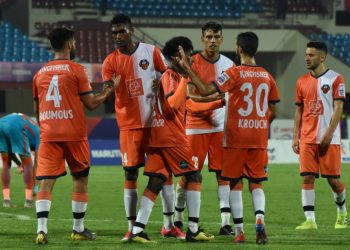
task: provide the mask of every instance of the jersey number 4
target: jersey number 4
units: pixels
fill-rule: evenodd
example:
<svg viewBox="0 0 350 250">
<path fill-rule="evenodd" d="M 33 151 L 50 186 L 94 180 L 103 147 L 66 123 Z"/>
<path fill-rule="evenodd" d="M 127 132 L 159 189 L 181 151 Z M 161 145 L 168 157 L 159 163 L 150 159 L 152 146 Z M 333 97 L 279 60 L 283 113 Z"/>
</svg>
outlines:
<svg viewBox="0 0 350 250">
<path fill-rule="evenodd" d="M 50 83 L 46 96 L 46 101 L 54 101 L 54 107 L 60 107 L 60 102 L 62 98 L 59 92 L 58 79 L 58 75 L 54 75 L 51 80 Z"/>
<path fill-rule="evenodd" d="M 265 117 L 268 107 L 268 92 L 269 88 L 267 84 L 266 83 L 262 83 L 257 87 L 256 92 L 255 99 L 255 103 L 257 114 L 260 117 Z M 243 97 L 244 102 L 248 103 L 247 104 L 247 108 L 245 109 L 241 108 L 237 111 L 242 117 L 246 117 L 250 115 L 252 113 L 253 109 L 254 103 L 252 99 L 253 93 L 254 90 L 252 84 L 249 82 L 243 83 L 240 89 L 242 92 L 246 92 L 246 90 L 248 90 L 247 94 Z M 263 94 L 262 108 L 260 105 L 260 101 Z"/>
</svg>

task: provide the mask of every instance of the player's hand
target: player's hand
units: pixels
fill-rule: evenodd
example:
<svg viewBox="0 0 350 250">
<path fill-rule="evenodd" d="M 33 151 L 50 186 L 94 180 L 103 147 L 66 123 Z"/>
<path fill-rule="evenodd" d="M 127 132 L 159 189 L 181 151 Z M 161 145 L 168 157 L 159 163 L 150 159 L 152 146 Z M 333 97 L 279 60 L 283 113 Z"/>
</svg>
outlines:
<svg viewBox="0 0 350 250">
<path fill-rule="evenodd" d="M 18 174 L 22 174 L 24 171 L 24 167 L 22 165 L 18 165 L 16 169 L 16 173 Z"/>
<path fill-rule="evenodd" d="M 152 92 L 156 93 L 158 91 L 159 87 L 160 81 L 156 79 L 154 79 L 152 83 L 152 87 L 150 88 L 152 88 Z"/>
<path fill-rule="evenodd" d="M 178 49 L 179 53 L 179 57 L 175 57 L 175 58 L 181 67 L 181 68 L 187 72 L 187 70 L 191 68 L 190 63 L 187 59 L 187 57 L 181 45 L 180 47 L 179 45 Z"/>
<path fill-rule="evenodd" d="M 320 142 L 320 147 L 325 148 L 327 148 L 330 144 L 332 140 L 333 136 L 333 134 L 327 133 L 326 131 L 326 133 L 322 138 Z"/>
<path fill-rule="evenodd" d="M 299 139 L 293 139 L 292 144 L 292 146 L 294 153 L 299 154 L 300 150 Z"/>
<path fill-rule="evenodd" d="M 111 80 L 105 82 L 103 87 L 103 91 L 106 91 L 108 94 L 114 90 L 119 86 L 121 76 L 119 75 L 117 76 L 113 75 Z"/>
</svg>

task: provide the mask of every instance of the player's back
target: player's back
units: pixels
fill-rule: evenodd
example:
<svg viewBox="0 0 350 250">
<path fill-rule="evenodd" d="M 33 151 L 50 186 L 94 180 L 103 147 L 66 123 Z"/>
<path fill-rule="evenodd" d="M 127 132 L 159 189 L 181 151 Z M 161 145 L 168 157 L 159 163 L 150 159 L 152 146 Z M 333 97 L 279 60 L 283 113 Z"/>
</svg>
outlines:
<svg viewBox="0 0 350 250">
<path fill-rule="evenodd" d="M 103 64 L 102 69 L 103 80 L 110 80 L 113 74 L 121 76 L 120 84 L 116 89 L 115 108 L 118 125 L 121 130 L 133 129 L 147 127 L 151 127 L 151 117 L 154 105 L 154 100 L 155 94 L 153 88 L 153 81 L 158 79 L 157 72 L 164 72 L 166 67 L 159 49 L 152 45 L 143 43 L 138 43 L 137 48 L 130 54 L 124 54 L 118 49 L 108 55 Z"/>
<path fill-rule="evenodd" d="M 77 141 L 87 139 L 87 133 L 85 121 L 84 106 L 80 99 L 80 95 L 89 94 L 92 90 L 87 75 L 86 69 L 82 66 L 69 60 L 55 60 L 48 63 L 40 69 L 34 77 L 33 84 L 33 88 L 34 98 L 37 98 L 39 103 L 39 114 L 41 141 Z"/>
<path fill-rule="evenodd" d="M 266 148 L 268 140 L 269 116 L 269 111 L 268 106 L 269 102 L 279 102 L 279 96 L 276 84 L 273 78 L 264 68 L 257 66 L 252 66 L 242 65 L 240 66 L 231 68 L 222 75 L 223 79 L 218 79 L 217 83 L 220 85 L 226 84 L 226 87 L 229 91 L 229 98 L 226 104 L 227 108 L 225 123 L 224 146 L 235 148 Z"/>
<path fill-rule="evenodd" d="M 224 107 L 213 110 L 199 113 L 193 113 L 189 111 L 186 114 L 186 134 L 196 134 L 209 133 L 223 131 L 224 127 L 225 111 L 225 107 Z M 208 61 L 201 53 L 197 53 L 197 54 L 193 56 L 193 61 L 192 68 L 203 82 L 208 83 L 214 82 L 219 75 L 226 70 L 234 65 L 233 61 L 223 55 L 220 54 L 218 60 L 214 62 Z"/>
</svg>

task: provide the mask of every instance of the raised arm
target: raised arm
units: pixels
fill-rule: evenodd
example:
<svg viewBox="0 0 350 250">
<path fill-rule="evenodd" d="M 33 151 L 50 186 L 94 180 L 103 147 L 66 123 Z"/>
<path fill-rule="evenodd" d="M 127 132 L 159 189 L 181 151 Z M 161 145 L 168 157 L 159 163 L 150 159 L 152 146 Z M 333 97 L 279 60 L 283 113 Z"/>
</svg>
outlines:
<svg viewBox="0 0 350 250">
<path fill-rule="evenodd" d="M 194 84 L 202 96 L 207 96 L 213 94 L 213 93 L 218 92 L 218 90 L 215 85 L 215 83 L 210 84 L 206 84 L 201 81 L 201 80 L 192 69 L 189 62 L 188 63 L 187 58 L 183 49 L 180 45 L 179 50 L 180 58 L 177 58 L 179 63 L 182 68 L 191 79 L 193 84 Z"/>
</svg>

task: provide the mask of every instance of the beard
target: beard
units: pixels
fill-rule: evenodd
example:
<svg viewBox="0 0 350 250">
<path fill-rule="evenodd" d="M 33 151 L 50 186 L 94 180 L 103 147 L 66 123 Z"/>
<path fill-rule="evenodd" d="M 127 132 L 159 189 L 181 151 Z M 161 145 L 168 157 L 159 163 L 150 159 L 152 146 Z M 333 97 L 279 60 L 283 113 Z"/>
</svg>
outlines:
<svg viewBox="0 0 350 250">
<path fill-rule="evenodd" d="M 75 58 L 76 53 L 75 49 L 72 49 L 70 52 L 70 60 L 74 60 Z"/>
</svg>

